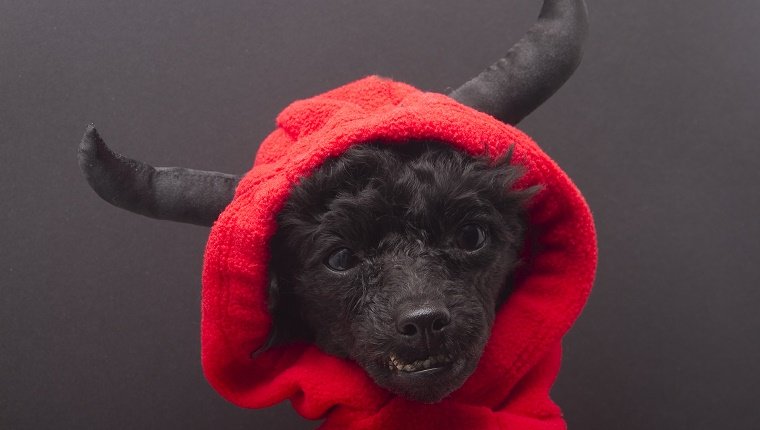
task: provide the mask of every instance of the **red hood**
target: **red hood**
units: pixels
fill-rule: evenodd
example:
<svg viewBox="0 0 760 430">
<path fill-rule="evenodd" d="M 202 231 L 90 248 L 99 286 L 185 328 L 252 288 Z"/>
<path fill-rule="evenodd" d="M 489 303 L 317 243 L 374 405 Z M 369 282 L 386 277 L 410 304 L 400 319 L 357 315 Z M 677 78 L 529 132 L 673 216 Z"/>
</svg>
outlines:
<svg viewBox="0 0 760 430">
<path fill-rule="evenodd" d="M 562 170 L 526 134 L 487 115 L 460 104 L 445 95 L 422 92 L 410 86 L 377 77 L 369 77 L 315 97 L 293 103 L 277 117 L 278 128 L 261 144 L 253 167 L 240 182 L 234 198 L 212 227 L 205 254 L 202 302 L 202 358 L 206 379 L 226 398 L 241 407 L 262 408 L 289 398 L 299 414 L 311 419 L 326 418 L 324 428 L 417 428 L 471 428 L 538 430 L 566 428 L 559 409 L 548 396 L 560 366 L 560 340 L 576 319 L 590 291 L 596 266 L 596 240 L 592 217 L 582 195 Z M 514 144 L 514 163 L 524 165 L 527 170 L 518 187 L 541 184 L 544 188 L 533 200 L 528 211 L 529 225 L 525 264 L 519 271 L 514 291 L 498 311 L 491 337 L 475 372 L 460 389 L 438 404 L 423 405 L 393 395 L 376 385 L 358 365 L 326 354 L 309 344 L 290 345 L 270 350 L 253 359 L 249 355 L 265 341 L 272 321 L 267 309 L 267 287 L 268 241 L 276 231 L 275 219 L 294 183 L 322 164 L 327 158 L 342 154 L 349 146 L 380 139 L 394 141 L 433 139 L 447 142 L 471 154 L 487 154 L 496 159 Z"/>
</svg>

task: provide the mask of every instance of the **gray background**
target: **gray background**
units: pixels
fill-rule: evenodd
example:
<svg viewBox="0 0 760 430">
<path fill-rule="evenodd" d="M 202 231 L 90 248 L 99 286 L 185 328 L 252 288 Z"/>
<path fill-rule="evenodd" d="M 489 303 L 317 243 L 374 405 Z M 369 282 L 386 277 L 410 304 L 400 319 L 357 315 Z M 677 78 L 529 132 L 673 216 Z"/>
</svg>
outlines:
<svg viewBox="0 0 760 430">
<path fill-rule="evenodd" d="M 75 149 L 87 122 L 95 122 L 114 149 L 152 163 L 234 172 L 247 170 L 258 142 L 272 129 L 274 116 L 291 101 L 315 94 L 374 72 L 438 92 L 459 85 L 499 57 L 534 21 L 540 1 L 252 1 L 215 2 L 189 1 L 0 0 L 0 403 L 1 429 L 93 428 L 274 428 L 312 428 L 316 424 L 299 419 L 287 404 L 261 411 L 242 410 L 224 402 L 203 380 L 199 356 L 199 283 L 206 228 L 150 220 L 113 208 L 97 198 L 79 174 Z M 760 382 L 760 231 L 758 89 L 760 8 L 756 1 L 589 0 L 592 30 L 583 64 L 565 88 L 520 125 L 558 161 L 583 190 L 594 211 L 599 232 L 600 263 L 595 290 L 583 316 L 566 339 L 563 370 L 553 392 L 572 429 L 687 429 L 756 428 L 760 415 L 757 401 Z"/>
</svg>

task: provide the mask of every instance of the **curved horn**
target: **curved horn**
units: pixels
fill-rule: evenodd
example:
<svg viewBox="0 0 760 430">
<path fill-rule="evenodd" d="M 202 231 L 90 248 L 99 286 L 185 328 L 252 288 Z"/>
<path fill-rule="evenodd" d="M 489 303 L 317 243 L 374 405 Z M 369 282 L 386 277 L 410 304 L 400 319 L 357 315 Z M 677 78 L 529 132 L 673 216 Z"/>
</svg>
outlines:
<svg viewBox="0 0 760 430">
<path fill-rule="evenodd" d="M 80 167 L 89 184 L 101 198 L 118 207 L 153 218 L 210 226 L 232 199 L 240 177 L 223 173 L 202 171 L 176 167 L 163 167 L 155 168 L 142 162 L 125 157 L 110 150 L 91 124 L 87 128 L 78 150 L 78 159 Z"/>
<path fill-rule="evenodd" d="M 576 69 L 582 57 L 583 44 L 586 38 L 588 30 L 587 9 L 584 0 L 545 0 L 538 20 L 522 39 L 509 50 L 504 58 L 499 60 L 475 78 L 469 81 L 448 95 L 462 103 L 489 114 L 508 124 L 516 124 L 540 105 L 559 89 Z"/>
</svg>

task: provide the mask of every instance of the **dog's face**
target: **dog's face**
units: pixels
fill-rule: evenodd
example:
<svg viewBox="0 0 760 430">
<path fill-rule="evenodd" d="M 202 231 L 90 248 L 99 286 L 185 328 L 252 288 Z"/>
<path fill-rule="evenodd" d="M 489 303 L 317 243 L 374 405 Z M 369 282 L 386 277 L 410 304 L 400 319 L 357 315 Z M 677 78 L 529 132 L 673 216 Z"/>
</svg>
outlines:
<svg viewBox="0 0 760 430">
<path fill-rule="evenodd" d="M 325 352 L 357 361 L 380 386 L 405 397 L 422 402 L 437 402 L 462 385 L 476 367 L 490 333 L 496 309 L 508 292 L 508 278 L 516 263 L 524 234 L 521 208 L 531 191 L 509 191 L 519 172 L 506 158 L 496 163 L 468 156 L 442 143 L 412 142 L 402 145 L 374 143 L 354 147 L 339 158 L 329 160 L 311 176 L 296 186 L 278 217 L 278 231 L 271 243 L 272 253 L 270 299 L 275 322 L 270 345 L 300 338 L 312 341 Z"/>
</svg>

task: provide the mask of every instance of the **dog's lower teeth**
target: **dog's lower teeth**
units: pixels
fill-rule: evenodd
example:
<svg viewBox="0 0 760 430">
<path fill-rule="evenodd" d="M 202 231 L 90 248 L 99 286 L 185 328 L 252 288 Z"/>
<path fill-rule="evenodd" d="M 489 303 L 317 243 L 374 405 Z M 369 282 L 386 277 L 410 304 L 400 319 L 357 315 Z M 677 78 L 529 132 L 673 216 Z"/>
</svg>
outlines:
<svg viewBox="0 0 760 430">
<path fill-rule="evenodd" d="M 445 355 L 441 354 L 434 356 L 430 356 L 423 360 L 418 360 L 411 363 L 405 363 L 394 354 L 390 354 L 388 364 L 389 370 L 393 370 L 405 372 L 413 372 L 430 369 L 438 365 L 453 362 L 453 356 L 449 354 Z"/>
</svg>

